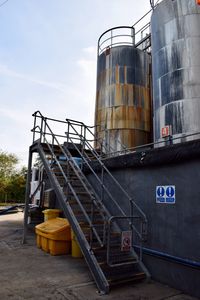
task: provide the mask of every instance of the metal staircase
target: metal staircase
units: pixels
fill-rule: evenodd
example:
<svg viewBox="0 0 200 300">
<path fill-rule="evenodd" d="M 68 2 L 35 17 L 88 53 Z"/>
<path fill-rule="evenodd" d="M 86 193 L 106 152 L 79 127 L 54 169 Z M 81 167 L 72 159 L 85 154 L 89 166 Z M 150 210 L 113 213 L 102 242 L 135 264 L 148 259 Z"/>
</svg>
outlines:
<svg viewBox="0 0 200 300">
<path fill-rule="evenodd" d="M 106 167 L 103 161 L 105 151 L 100 140 L 96 140 L 91 128 L 82 123 L 71 120 L 61 121 L 43 117 L 41 113 L 38 111 L 34 113 L 33 143 L 30 148 L 29 155 L 29 165 L 26 196 L 26 203 L 24 221 L 24 243 L 26 238 L 26 234 L 29 204 L 31 199 L 29 185 L 32 161 L 32 156 L 34 152 L 38 153 L 45 169 L 52 187 L 53 187 L 60 205 L 74 232 L 86 261 L 100 292 L 104 294 L 109 292 L 110 286 L 151 277 L 150 276 L 142 261 L 142 242 L 146 239 L 147 231 L 147 221 L 145 215 L 110 172 Z M 130 214 L 127 216 L 115 199 L 106 183 L 105 177 L 109 179 L 112 184 L 123 196 L 123 202 L 127 202 L 130 208 Z M 95 180 L 96 188 L 90 183 L 84 174 L 83 169 L 88 170 Z M 93 167 L 94 161 L 100 168 L 100 172 Z M 95 139 L 96 151 L 91 144 Z M 134 246 L 141 250 L 136 253 Z M 53 133 L 52 128 L 58 133 Z M 60 131 L 64 130 L 64 134 Z"/>
</svg>

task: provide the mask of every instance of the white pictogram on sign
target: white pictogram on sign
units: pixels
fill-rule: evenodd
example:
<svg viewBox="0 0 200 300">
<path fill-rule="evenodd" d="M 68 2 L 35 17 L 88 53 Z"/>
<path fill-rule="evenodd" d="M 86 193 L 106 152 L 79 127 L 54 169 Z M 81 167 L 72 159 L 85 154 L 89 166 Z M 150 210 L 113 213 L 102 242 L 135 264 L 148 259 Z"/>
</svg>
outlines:
<svg viewBox="0 0 200 300">
<path fill-rule="evenodd" d="M 123 231 L 121 237 L 121 251 L 129 251 L 131 250 L 132 238 L 132 231 Z"/>
</svg>

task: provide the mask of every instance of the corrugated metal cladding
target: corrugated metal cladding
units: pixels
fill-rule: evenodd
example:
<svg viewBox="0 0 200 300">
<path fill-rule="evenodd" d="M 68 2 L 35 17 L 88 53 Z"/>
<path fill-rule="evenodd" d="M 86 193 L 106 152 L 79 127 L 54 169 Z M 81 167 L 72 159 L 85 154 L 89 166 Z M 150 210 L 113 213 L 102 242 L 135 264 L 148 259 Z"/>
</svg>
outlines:
<svg viewBox="0 0 200 300">
<path fill-rule="evenodd" d="M 112 151 L 119 151 L 123 149 L 123 145 L 128 148 L 143 144 L 150 142 L 151 132 L 151 115 L 150 82 L 150 58 L 148 54 L 140 50 L 130 46 L 118 46 L 112 48 L 108 51 L 103 52 L 98 58 L 97 77 L 97 90 L 96 101 L 95 124 L 99 126 L 97 130 L 97 137 L 103 139 L 105 145 Z"/>
<path fill-rule="evenodd" d="M 193 137 L 184 138 L 185 135 L 200 132 L 200 9 L 195 0 L 164 0 L 157 6 L 152 15 L 151 21 L 152 43 L 153 89 L 154 132 L 154 141 L 161 141 L 161 128 L 167 125 L 172 125 L 172 136 L 178 138 L 175 142 L 185 141 L 191 139 L 200 138 L 200 134 Z"/>
</svg>

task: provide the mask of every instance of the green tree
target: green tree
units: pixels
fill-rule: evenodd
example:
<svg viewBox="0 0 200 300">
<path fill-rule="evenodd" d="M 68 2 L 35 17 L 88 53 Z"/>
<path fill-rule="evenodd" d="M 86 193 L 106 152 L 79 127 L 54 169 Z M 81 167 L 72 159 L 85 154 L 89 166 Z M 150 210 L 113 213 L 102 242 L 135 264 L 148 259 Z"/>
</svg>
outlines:
<svg viewBox="0 0 200 300">
<path fill-rule="evenodd" d="M 15 154 L 11 154 L 1 151 L 0 152 L 0 201 L 4 200 L 5 202 L 9 201 L 10 202 L 14 201 L 15 202 L 24 202 L 25 194 L 26 176 L 27 170 L 24 166 L 19 172 L 16 168 L 17 164 L 19 160 Z"/>
<path fill-rule="evenodd" d="M 14 171 L 16 166 L 18 162 L 18 160 L 17 156 L 13 154 L 9 154 L 0 150 L 0 178 L 5 178 L 10 176 L 13 172 Z"/>
</svg>

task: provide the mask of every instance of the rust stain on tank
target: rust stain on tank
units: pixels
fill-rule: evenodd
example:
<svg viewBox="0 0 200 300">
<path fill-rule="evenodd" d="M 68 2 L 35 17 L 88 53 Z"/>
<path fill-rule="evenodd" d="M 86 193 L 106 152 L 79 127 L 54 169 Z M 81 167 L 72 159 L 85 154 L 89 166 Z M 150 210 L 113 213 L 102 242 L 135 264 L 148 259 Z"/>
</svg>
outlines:
<svg viewBox="0 0 200 300">
<path fill-rule="evenodd" d="M 119 47 L 121 49 L 111 49 L 109 56 L 111 62 L 108 68 L 108 56 L 105 64 L 104 53 L 100 56 L 98 61 L 97 86 L 96 103 L 95 124 L 99 126 L 97 132 L 98 137 L 101 137 L 106 143 L 111 145 L 116 151 L 121 149 L 121 143 L 128 148 L 151 142 L 151 114 L 150 69 L 149 65 L 150 61 L 148 55 L 140 50 L 130 47 Z M 126 61 L 131 60 L 128 64 L 123 64 L 123 60 L 120 55 L 124 48 L 125 48 L 124 59 Z M 139 56 L 139 61 L 133 61 L 134 54 L 135 57 Z M 147 69 L 143 69 L 145 65 Z"/>
<path fill-rule="evenodd" d="M 115 79 L 117 85 L 119 82 L 119 67 L 120 66 L 116 65 L 115 72 Z"/>
</svg>

